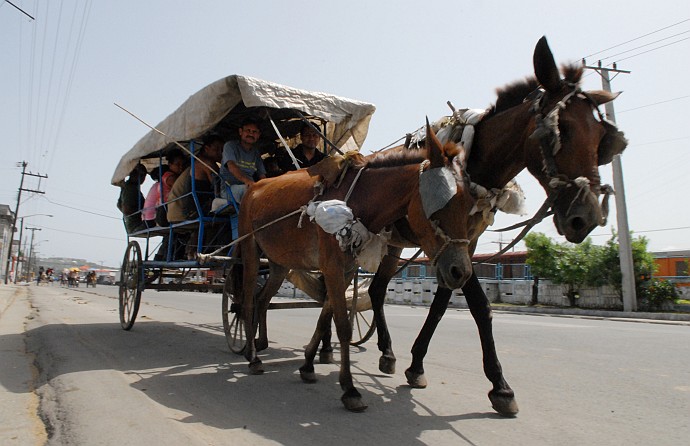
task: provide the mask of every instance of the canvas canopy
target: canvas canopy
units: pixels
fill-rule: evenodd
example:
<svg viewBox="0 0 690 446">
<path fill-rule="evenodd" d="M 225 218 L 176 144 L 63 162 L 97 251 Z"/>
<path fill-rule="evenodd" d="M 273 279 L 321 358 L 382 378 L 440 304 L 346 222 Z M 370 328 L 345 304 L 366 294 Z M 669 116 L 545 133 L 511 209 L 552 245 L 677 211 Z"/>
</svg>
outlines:
<svg viewBox="0 0 690 446">
<path fill-rule="evenodd" d="M 173 142 L 187 143 L 210 133 L 216 133 L 228 140 L 237 137 L 237 131 L 243 119 L 251 115 L 266 121 L 261 127 L 262 135 L 262 151 L 270 150 L 270 145 L 275 145 L 278 139 L 268 119 L 269 115 L 277 125 L 282 135 L 290 137 L 296 134 L 302 125 L 301 115 L 318 124 L 332 143 L 345 150 L 360 149 L 366 137 L 371 117 L 375 110 L 375 105 L 329 94 L 302 90 L 254 78 L 238 75 L 232 75 L 212 83 L 191 96 L 175 111 L 155 127 L 167 136 L 151 130 L 143 137 L 121 158 L 111 180 L 112 185 L 120 185 L 136 165 L 141 162 L 151 168 L 158 163 L 158 155 L 173 147 Z"/>
</svg>

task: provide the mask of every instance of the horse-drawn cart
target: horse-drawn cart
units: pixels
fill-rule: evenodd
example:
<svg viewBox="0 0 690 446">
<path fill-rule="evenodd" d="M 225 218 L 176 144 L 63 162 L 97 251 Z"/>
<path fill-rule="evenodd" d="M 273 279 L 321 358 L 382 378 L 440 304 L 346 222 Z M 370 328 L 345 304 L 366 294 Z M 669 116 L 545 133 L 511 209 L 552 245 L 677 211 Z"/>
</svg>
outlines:
<svg viewBox="0 0 690 446">
<path fill-rule="evenodd" d="M 149 173 L 157 169 L 161 172 L 166 168 L 171 150 L 182 150 L 189 155 L 194 154 L 208 135 L 218 135 L 225 141 L 237 138 L 240 124 L 249 117 L 260 119 L 261 136 L 257 144 L 265 163 L 269 163 L 285 146 L 294 147 L 299 140 L 300 129 L 306 124 L 315 128 L 321 136 L 320 150 L 327 152 L 360 149 L 366 137 L 370 120 L 375 109 L 373 105 L 328 94 L 306 91 L 239 75 L 232 75 L 210 84 L 193 95 L 168 117 L 154 127 L 122 157 L 111 180 L 112 185 L 121 186 L 139 164 L 144 165 Z M 190 195 L 196 205 L 196 217 L 167 225 L 153 224 L 128 232 L 128 243 L 121 267 L 119 286 L 119 311 L 121 327 L 129 331 L 135 322 L 143 290 L 189 290 L 222 292 L 222 319 L 228 344 L 233 351 L 240 352 L 244 345 L 244 330 L 234 297 L 223 282 L 229 271 L 238 261 L 232 256 L 235 246 L 227 240 L 237 240 L 237 215 L 239 207 L 230 194 L 226 202 L 216 206 L 218 199 L 214 200 L 214 212 L 201 206 L 201 191 L 196 189 L 193 180 Z M 354 286 L 354 302 L 350 306 L 353 335 L 352 343 L 358 345 L 371 337 L 375 328 L 366 294 Z M 293 301 L 271 304 L 271 308 L 301 308 L 323 305 L 322 301 Z M 196 244 L 196 252 L 208 254 L 190 259 L 180 255 L 178 247 L 185 238 L 187 244 Z M 203 161 L 192 155 L 190 161 L 191 178 Z M 140 202 L 134 218 L 141 214 L 144 204 Z M 199 276 L 201 270 L 204 280 L 189 280 L 193 276 Z M 164 208 L 170 203 L 162 203 L 158 206 Z M 210 167 L 218 172 L 218 165 Z"/>
</svg>

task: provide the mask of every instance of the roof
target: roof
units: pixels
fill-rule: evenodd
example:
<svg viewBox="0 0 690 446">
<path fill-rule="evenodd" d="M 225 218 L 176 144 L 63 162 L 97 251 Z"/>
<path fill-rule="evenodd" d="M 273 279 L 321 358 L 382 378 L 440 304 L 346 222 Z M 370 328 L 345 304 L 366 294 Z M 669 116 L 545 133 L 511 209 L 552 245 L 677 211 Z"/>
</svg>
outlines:
<svg viewBox="0 0 690 446">
<path fill-rule="evenodd" d="M 274 121 L 281 121 L 278 127 L 292 123 L 292 127 L 302 127 L 299 112 L 308 117 L 328 124 L 326 130 L 327 137 L 338 147 L 354 145 L 360 149 L 367 135 L 369 123 L 375 109 L 375 105 L 324 93 L 307 91 L 241 75 L 231 75 L 210 84 L 191 96 L 176 110 L 155 127 L 167 136 L 153 130 L 144 135 L 120 160 L 111 179 L 111 184 L 118 185 L 126 178 L 137 163 L 148 157 L 155 156 L 171 146 L 172 141 L 182 142 L 200 138 L 209 133 L 217 133 L 226 138 L 236 137 L 239 125 L 249 114 L 264 118 L 268 113 Z"/>
</svg>

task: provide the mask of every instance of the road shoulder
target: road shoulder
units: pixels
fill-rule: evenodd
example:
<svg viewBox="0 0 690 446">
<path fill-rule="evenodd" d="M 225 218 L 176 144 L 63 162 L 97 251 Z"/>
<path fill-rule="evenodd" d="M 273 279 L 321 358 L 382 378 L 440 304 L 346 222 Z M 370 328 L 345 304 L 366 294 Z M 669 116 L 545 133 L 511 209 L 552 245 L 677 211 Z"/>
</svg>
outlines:
<svg viewBox="0 0 690 446">
<path fill-rule="evenodd" d="M 0 350 L 3 359 L 0 363 L 0 427 L 0 445 L 27 445 L 46 444 L 47 434 L 43 423 L 38 415 L 39 400 L 35 392 L 34 384 L 38 373 L 33 364 L 33 356 L 26 350 L 25 325 L 32 317 L 30 298 L 30 290 L 24 286 L 5 285 L 0 287 Z"/>
</svg>

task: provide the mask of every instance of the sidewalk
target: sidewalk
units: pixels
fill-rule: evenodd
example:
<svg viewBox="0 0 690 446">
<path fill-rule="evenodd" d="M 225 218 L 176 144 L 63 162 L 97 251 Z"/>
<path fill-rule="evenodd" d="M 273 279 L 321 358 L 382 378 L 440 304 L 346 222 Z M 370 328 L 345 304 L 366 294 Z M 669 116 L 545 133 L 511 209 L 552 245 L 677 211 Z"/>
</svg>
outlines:
<svg viewBox="0 0 690 446">
<path fill-rule="evenodd" d="M 690 313 L 633 312 L 585 309 L 567 307 L 563 308 L 539 306 L 525 306 L 506 304 L 492 304 L 492 309 L 496 312 L 503 312 L 526 313 L 552 315 L 569 317 L 598 318 L 616 320 L 627 320 L 640 322 L 673 323 L 683 325 L 690 325 Z"/>
<path fill-rule="evenodd" d="M 25 343 L 25 325 L 31 317 L 31 307 L 29 299 L 29 286 L 0 285 L 0 355 L 2 359 L 0 363 L 0 445 L 30 445 L 45 444 L 47 440 L 44 424 L 38 416 L 38 400 L 33 387 L 38 372 L 33 365 L 33 357 L 27 353 Z"/>
</svg>

